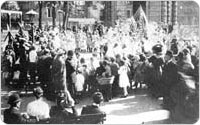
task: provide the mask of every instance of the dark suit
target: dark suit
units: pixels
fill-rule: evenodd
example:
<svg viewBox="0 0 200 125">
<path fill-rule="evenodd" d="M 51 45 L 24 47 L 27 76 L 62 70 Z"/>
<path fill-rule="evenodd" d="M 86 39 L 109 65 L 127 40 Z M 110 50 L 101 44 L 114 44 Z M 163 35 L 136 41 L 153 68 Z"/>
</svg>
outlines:
<svg viewBox="0 0 200 125">
<path fill-rule="evenodd" d="M 11 107 L 11 108 L 5 110 L 4 113 L 4 122 L 8 124 L 23 124 L 32 123 L 36 123 L 36 119 L 31 119 L 33 120 L 27 119 L 26 120 L 16 108 Z"/>
<path fill-rule="evenodd" d="M 75 89 L 74 84 L 72 79 L 72 75 L 71 77 L 72 73 L 74 73 L 76 71 L 74 67 L 73 67 L 71 63 L 71 59 L 67 58 L 65 62 L 66 68 L 66 76 L 67 84 L 67 88 L 72 96 L 73 98 L 75 95 Z"/>
<path fill-rule="evenodd" d="M 88 106 L 84 106 L 81 112 L 81 115 L 86 114 L 94 114 L 103 113 L 105 112 L 101 111 L 99 107 L 95 105 L 86 105 Z"/>
<path fill-rule="evenodd" d="M 102 111 L 101 111 L 99 107 L 95 105 L 86 105 L 88 106 L 84 106 L 81 112 L 81 115 L 92 114 L 106 114 Z M 100 116 L 99 116 L 96 118 L 92 116 L 91 115 L 91 119 L 87 121 L 89 125 L 90 124 L 101 124 L 102 122 L 102 120 Z"/>
<path fill-rule="evenodd" d="M 170 88 L 176 83 L 178 78 L 177 75 L 177 65 L 171 61 L 168 63 L 164 64 L 162 77 L 162 81 L 164 86 L 163 86 L 167 93 L 168 93 Z"/>
<path fill-rule="evenodd" d="M 69 112 L 68 111 L 57 106 L 52 106 L 50 110 L 51 122 L 51 123 L 60 124 L 67 123 L 68 119 L 72 117 L 77 116 L 78 113 L 77 112 L 75 108 L 73 107 L 72 106 L 73 113 Z"/>
<path fill-rule="evenodd" d="M 170 96 L 170 92 L 173 87 L 174 87 L 178 80 L 177 69 L 177 68 L 176 64 L 171 61 L 168 63 L 164 64 L 162 77 L 162 81 L 163 85 L 162 83 L 163 87 L 162 85 L 164 100 L 163 99 L 164 104 L 168 107 L 169 106 L 170 108 L 174 107 L 174 104 L 171 97 Z"/>
</svg>

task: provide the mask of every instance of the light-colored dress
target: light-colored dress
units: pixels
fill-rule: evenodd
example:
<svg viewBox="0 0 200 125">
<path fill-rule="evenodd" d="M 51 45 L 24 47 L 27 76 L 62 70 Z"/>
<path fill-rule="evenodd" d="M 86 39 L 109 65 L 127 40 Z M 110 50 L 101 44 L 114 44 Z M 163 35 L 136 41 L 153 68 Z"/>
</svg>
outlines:
<svg viewBox="0 0 200 125">
<path fill-rule="evenodd" d="M 120 67 L 118 71 L 119 77 L 119 87 L 123 87 L 121 88 L 126 87 L 130 86 L 130 84 L 129 79 L 127 74 L 128 72 L 128 68 L 127 67 L 123 65 L 123 66 Z"/>
</svg>

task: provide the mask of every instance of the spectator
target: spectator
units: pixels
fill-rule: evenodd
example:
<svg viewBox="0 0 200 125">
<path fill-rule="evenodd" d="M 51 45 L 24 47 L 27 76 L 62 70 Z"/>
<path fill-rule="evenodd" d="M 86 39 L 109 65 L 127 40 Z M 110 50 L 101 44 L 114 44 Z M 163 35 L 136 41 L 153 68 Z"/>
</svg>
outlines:
<svg viewBox="0 0 200 125">
<path fill-rule="evenodd" d="M 114 75 L 114 80 L 112 86 L 112 97 L 117 95 L 117 90 L 119 86 L 118 84 L 119 80 L 119 73 L 118 75 L 119 66 L 116 62 L 116 61 L 112 56 L 111 61 L 110 67 L 111 69 L 111 73 L 113 77 Z"/>
<path fill-rule="evenodd" d="M 75 72 L 75 67 L 73 65 L 73 56 L 74 54 L 72 50 L 69 50 L 67 54 L 67 58 L 65 62 L 66 66 L 66 73 L 67 87 L 69 91 L 73 98 L 75 94 L 74 86 L 74 83 L 72 82 L 74 82 L 72 78 L 72 74 L 76 73 Z"/>
<path fill-rule="evenodd" d="M 57 104 L 56 106 L 52 106 L 50 110 L 51 123 L 60 124 L 66 123 L 64 124 L 66 124 L 68 120 L 68 118 L 73 117 L 78 115 L 77 110 L 75 108 L 74 102 L 69 93 L 70 92 L 63 93 L 61 92 L 57 98 Z M 67 111 L 66 108 L 71 108 L 72 110 L 72 112 Z"/>
<path fill-rule="evenodd" d="M 83 107 L 81 112 L 82 116 L 84 114 L 94 114 L 103 113 L 105 112 L 101 111 L 100 107 L 99 109 L 101 103 L 103 102 L 103 97 L 102 93 L 98 92 L 95 92 L 93 95 L 93 104 L 92 105 L 88 105 Z"/>
<path fill-rule="evenodd" d="M 51 80 L 51 68 L 53 59 L 52 58 L 50 54 L 50 51 L 47 49 L 44 50 L 44 55 L 41 56 L 38 61 L 38 67 L 37 65 L 38 70 L 38 74 L 39 80 L 41 83 L 43 90 L 46 90 L 46 87 L 48 87 Z"/>
<path fill-rule="evenodd" d="M 172 60 L 173 56 L 173 52 L 169 50 L 168 50 L 165 55 L 164 60 L 165 58 L 165 62 L 163 67 L 162 80 L 163 88 L 162 86 L 163 90 L 163 94 L 164 100 L 163 98 L 164 108 L 170 109 L 174 107 L 174 105 L 172 99 L 170 97 L 170 91 L 172 88 L 178 81 L 177 66 Z"/>
<path fill-rule="evenodd" d="M 6 109 L 4 112 L 4 122 L 7 124 L 19 124 L 36 123 L 37 120 L 35 119 L 30 119 L 30 117 L 26 114 L 24 114 L 20 113 L 20 110 L 21 100 L 18 94 L 16 93 L 15 93 L 11 95 L 8 100 L 8 104 L 10 105 L 10 108 Z"/>
<path fill-rule="evenodd" d="M 55 57 L 53 61 L 52 68 L 52 76 L 53 76 L 52 78 L 53 88 L 55 91 L 59 91 L 63 90 L 65 91 L 67 90 L 66 79 L 66 67 L 64 57 L 64 52 L 61 48 L 58 52 L 58 53 Z"/>
<path fill-rule="evenodd" d="M 36 68 L 37 60 L 37 52 L 34 46 L 33 45 L 30 49 L 29 54 L 29 68 L 30 78 L 31 82 L 35 83 L 36 81 L 36 77 L 35 79 L 36 75 L 36 71 L 37 67 Z"/>
<path fill-rule="evenodd" d="M 38 118 L 40 123 L 46 123 L 49 119 L 50 118 L 49 113 L 50 109 L 48 104 L 44 101 L 42 97 L 43 95 L 43 91 L 41 87 L 36 87 L 35 89 L 34 87 L 33 93 L 36 98 L 37 99 L 31 102 L 27 105 L 27 111 L 28 115 L 33 116 Z"/>
<path fill-rule="evenodd" d="M 119 87 L 123 88 L 123 96 L 121 97 L 127 97 L 128 95 L 127 87 L 130 86 L 128 75 L 127 72 L 128 74 L 128 69 L 124 61 L 119 62 L 123 65 L 121 66 L 120 67 L 118 71 L 119 75 Z"/>
</svg>

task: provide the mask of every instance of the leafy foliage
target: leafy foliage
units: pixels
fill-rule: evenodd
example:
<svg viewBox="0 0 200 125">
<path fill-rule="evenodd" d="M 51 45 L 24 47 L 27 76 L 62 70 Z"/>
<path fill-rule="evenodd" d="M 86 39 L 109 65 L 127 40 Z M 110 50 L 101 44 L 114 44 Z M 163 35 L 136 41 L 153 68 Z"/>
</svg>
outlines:
<svg viewBox="0 0 200 125">
<path fill-rule="evenodd" d="M 3 3 L 1 9 L 8 10 L 15 10 L 13 11 L 19 10 L 19 7 L 17 2 L 15 1 L 7 1 Z"/>
</svg>

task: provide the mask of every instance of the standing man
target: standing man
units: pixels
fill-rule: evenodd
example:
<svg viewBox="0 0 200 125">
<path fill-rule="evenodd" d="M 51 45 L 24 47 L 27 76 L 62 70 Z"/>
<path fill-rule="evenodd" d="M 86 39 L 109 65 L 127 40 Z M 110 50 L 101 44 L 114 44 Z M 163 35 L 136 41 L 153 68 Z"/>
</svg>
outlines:
<svg viewBox="0 0 200 125">
<path fill-rule="evenodd" d="M 162 89 L 163 87 L 163 94 L 164 98 L 163 102 L 164 104 L 164 108 L 171 108 L 173 107 L 173 103 L 171 98 L 170 95 L 170 91 L 172 88 L 177 82 L 178 78 L 177 71 L 177 67 L 175 63 L 173 62 L 172 61 L 173 56 L 173 52 L 169 50 L 168 50 L 165 55 L 164 58 L 165 62 L 163 68 L 162 81 L 163 85 Z"/>
<path fill-rule="evenodd" d="M 46 90 L 47 86 L 48 87 L 51 80 L 51 72 L 52 60 L 53 60 L 50 54 L 50 51 L 47 49 L 44 50 L 44 55 L 41 56 L 38 61 L 38 65 L 37 69 L 38 67 L 38 72 L 39 80 L 41 83 L 43 90 Z"/>
<path fill-rule="evenodd" d="M 52 68 L 52 76 L 53 88 L 56 89 L 54 90 L 58 92 L 64 90 L 62 91 L 66 91 L 67 90 L 66 77 L 66 69 L 64 57 L 64 52 L 61 48 L 58 52 L 58 53 L 55 57 L 53 61 Z"/>
<path fill-rule="evenodd" d="M 69 50 L 67 54 L 67 58 L 65 62 L 66 66 L 66 73 L 67 87 L 68 90 L 72 96 L 73 98 L 75 94 L 75 89 L 72 77 L 72 74 L 76 72 L 74 71 L 76 71 L 74 66 L 73 65 L 73 56 L 74 54 L 72 50 Z"/>
</svg>

